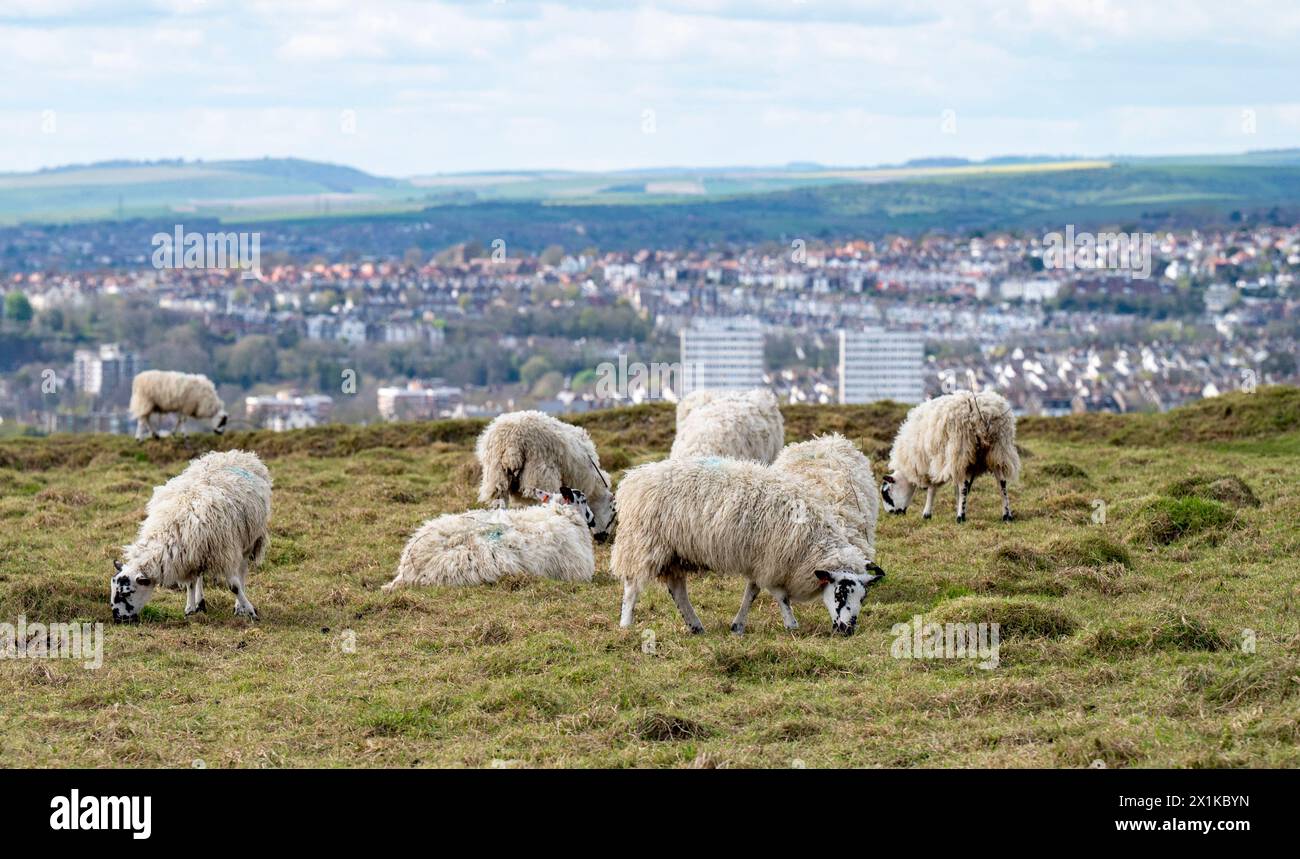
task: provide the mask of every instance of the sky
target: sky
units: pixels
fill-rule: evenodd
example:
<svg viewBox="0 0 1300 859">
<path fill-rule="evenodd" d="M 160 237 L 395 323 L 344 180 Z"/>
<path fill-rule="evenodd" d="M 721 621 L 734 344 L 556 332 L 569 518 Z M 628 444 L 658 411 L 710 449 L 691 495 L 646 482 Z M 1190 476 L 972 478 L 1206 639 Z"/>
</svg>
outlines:
<svg viewBox="0 0 1300 859">
<path fill-rule="evenodd" d="M 0 173 L 113 159 L 297 157 L 346 164 L 388 177 L 517 168 L 602 170 L 665 166 L 781 165 L 797 161 L 857 167 L 939 156 L 1169 154 L 1216 153 L 1300 146 L 1300 5 L 1290 0 L 1183 0 L 1177 3 L 1095 0 L 908 0 L 665 0 L 658 2 L 487 0 L 424 2 L 401 0 L 117 0 L 0 0 Z"/>
</svg>

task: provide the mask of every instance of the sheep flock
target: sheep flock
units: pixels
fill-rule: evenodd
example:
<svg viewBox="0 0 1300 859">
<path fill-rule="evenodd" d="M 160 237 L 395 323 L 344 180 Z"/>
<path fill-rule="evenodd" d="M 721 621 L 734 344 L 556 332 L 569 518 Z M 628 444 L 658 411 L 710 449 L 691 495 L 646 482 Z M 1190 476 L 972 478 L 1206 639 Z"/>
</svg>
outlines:
<svg viewBox="0 0 1300 859">
<path fill-rule="evenodd" d="M 791 604 L 821 598 L 836 634 L 852 635 L 870 588 L 883 579 L 875 538 L 879 510 L 903 514 L 918 489 L 926 489 L 924 518 L 931 518 L 936 487 L 955 483 L 957 522 L 965 522 L 968 493 L 975 478 L 988 471 L 999 482 L 1005 521 L 1012 519 L 1008 485 L 1019 477 L 1014 415 L 1005 399 L 992 392 L 956 392 L 914 406 L 896 435 L 883 481 L 878 484 L 869 458 L 846 436 L 831 434 L 786 444 L 784 421 L 774 396 L 767 390 L 693 392 L 677 405 L 675 438 L 668 458 L 631 467 L 616 487 L 587 431 L 538 411 L 511 412 L 493 419 L 476 440 L 480 508 L 438 516 L 419 525 L 407 543 L 384 593 L 406 587 L 484 585 L 518 574 L 583 584 L 597 577 L 594 543 L 614 538 L 609 573 L 624 586 L 618 624 L 629 629 L 640 594 L 654 581 L 663 582 L 691 633 L 705 630 L 687 595 L 688 577 L 706 571 L 745 579 L 740 605 L 729 629 L 743 635 L 752 601 L 764 590 L 776 601 L 786 628 L 797 627 Z M 115 562 L 109 601 L 116 621 L 135 622 L 158 586 L 186 589 L 186 616 L 205 611 L 203 576 L 214 578 L 234 593 L 236 616 L 258 619 L 247 593 L 247 576 L 266 555 L 273 479 L 256 454 L 237 450 L 205 454 L 154 492 L 136 538 Z M 213 384 L 203 376 L 149 370 L 135 377 L 130 410 L 139 422 L 138 437 L 157 434 L 152 417 L 164 413 L 210 421 L 218 433 L 226 426 L 226 413 Z"/>
</svg>

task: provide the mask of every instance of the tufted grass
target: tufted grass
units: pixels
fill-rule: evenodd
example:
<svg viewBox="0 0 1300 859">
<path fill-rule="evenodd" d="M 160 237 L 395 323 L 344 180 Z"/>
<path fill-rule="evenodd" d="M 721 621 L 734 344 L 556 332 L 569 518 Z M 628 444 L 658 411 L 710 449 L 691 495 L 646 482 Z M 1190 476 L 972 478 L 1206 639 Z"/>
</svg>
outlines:
<svg viewBox="0 0 1300 859">
<path fill-rule="evenodd" d="M 0 765 L 9 766 L 547 766 L 677 767 L 826 766 L 1273 766 L 1300 766 L 1300 644 L 1294 620 L 1300 604 L 1300 463 L 1293 391 L 1268 389 L 1165 416 L 1093 416 L 1024 422 L 1025 481 L 1012 492 L 1018 521 L 1002 523 L 997 488 L 987 477 L 975 482 L 967 524 L 952 522 L 952 491 L 944 490 L 934 518 L 882 516 L 877 545 L 887 578 L 873 590 L 854 638 L 834 638 L 820 603 L 795 606 L 802 628 L 786 633 L 771 598 L 759 597 L 743 639 L 726 632 L 742 591 L 738 581 L 705 574 L 689 585 L 707 634 L 688 636 L 666 591 L 645 594 L 631 634 L 616 628 L 620 588 L 608 575 L 608 546 L 598 548 L 598 579 L 589 586 L 512 578 L 492 587 L 383 593 L 406 537 L 424 518 L 474 504 L 472 443 L 480 424 L 452 422 L 241 435 L 218 442 L 262 451 L 276 483 L 268 561 L 249 580 L 260 623 L 235 620 L 229 593 L 209 587 L 207 615 L 184 619 L 182 593 L 160 593 L 139 627 L 105 626 L 104 666 L 90 671 L 71 661 L 0 660 Z M 151 490 L 212 444 L 210 436 L 136 444 L 126 439 L 81 436 L 0 441 L 0 621 L 107 621 L 110 562 L 133 534 Z M 892 628 L 914 619 L 996 623 L 1004 625 L 999 668 L 984 671 L 971 660 L 894 659 Z M 672 410 L 661 405 L 581 416 L 616 471 L 662 456 L 672 441 Z M 790 441 L 836 429 L 879 458 L 905 410 L 880 407 L 793 407 L 786 412 Z"/>
</svg>

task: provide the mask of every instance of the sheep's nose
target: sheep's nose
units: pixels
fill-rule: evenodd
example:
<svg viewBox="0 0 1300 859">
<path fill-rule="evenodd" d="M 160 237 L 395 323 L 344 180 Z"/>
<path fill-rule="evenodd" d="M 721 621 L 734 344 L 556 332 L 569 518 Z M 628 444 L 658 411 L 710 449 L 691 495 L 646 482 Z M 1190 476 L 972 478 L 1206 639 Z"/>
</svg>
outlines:
<svg viewBox="0 0 1300 859">
<path fill-rule="evenodd" d="M 855 630 L 855 624 L 849 624 L 836 622 L 833 625 L 834 632 L 842 636 L 847 637 L 853 635 Z"/>
<path fill-rule="evenodd" d="M 608 539 L 608 532 L 601 532 L 594 535 L 594 540 L 599 544 L 604 544 Z"/>
</svg>

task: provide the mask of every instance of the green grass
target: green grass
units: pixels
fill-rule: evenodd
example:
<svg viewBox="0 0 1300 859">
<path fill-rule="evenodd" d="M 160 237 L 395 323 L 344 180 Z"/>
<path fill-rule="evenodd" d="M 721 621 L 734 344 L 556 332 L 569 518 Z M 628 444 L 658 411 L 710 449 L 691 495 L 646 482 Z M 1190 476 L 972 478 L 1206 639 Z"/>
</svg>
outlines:
<svg viewBox="0 0 1300 859">
<path fill-rule="evenodd" d="M 90 671 L 71 661 L 0 660 L 0 765 L 9 766 L 447 766 L 1007 766 L 1300 766 L 1300 642 L 1295 632 L 1300 562 L 1300 462 L 1294 455 L 1296 390 L 1267 389 L 1166 415 L 1023 420 L 1024 480 L 1012 493 L 1018 521 L 1003 524 L 996 487 L 987 477 L 975 482 L 967 524 L 952 522 L 950 491 L 935 518 L 882 516 L 878 559 L 889 575 L 871 593 L 854 638 L 834 637 L 820 602 L 795 607 L 802 628 L 787 633 L 770 598 L 759 598 L 743 639 L 726 632 L 741 595 L 740 581 L 713 575 L 693 577 L 690 591 L 708 634 L 688 636 L 666 591 L 645 594 L 632 633 L 617 629 L 620 586 L 608 576 L 608 546 L 598 547 L 598 579 L 588 586 L 514 578 L 490 587 L 381 593 L 409 533 L 425 518 L 474 505 L 473 440 L 481 423 L 446 422 L 235 435 L 215 441 L 260 450 L 276 482 L 270 549 L 249 584 L 262 621 L 238 621 L 225 591 L 208 589 L 209 614 L 184 619 L 182 593 L 160 592 L 141 626 L 111 626 L 107 599 L 112 560 L 133 535 L 152 489 L 213 444 L 210 436 L 145 443 L 103 436 L 0 440 L 0 619 L 105 621 L 104 667 Z M 892 659 L 893 627 L 918 615 L 927 621 L 1002 624 L 999 666 L 985 671 L 972 660 Z M 672 409 L 650 406 L 580 416 L 602 451 L 624 468 L 661 456 L 672 441 Z M 792 407 L 786 410 L 789 439 L 840 430 L 869 452 L 877 466 L 904 409 L 887 404 L 862 407 Z M 1230 475 L 1259 503 L 1238 505 L 1205 494 Z M 1170 542 L 1150 538 L 1162 516 L 1182 529 Z"/>
</svg>

